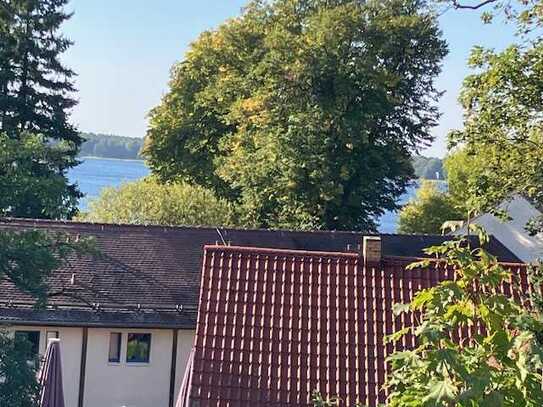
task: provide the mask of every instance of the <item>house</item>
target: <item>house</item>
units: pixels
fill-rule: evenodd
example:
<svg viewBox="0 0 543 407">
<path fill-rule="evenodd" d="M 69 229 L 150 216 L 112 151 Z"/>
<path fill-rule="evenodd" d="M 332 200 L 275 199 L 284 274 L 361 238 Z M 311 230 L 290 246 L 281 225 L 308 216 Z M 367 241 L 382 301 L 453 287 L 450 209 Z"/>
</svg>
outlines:
<svg viewBox="0 0 543 407">
<path fill-rule="evenodd" d="M 202 276 L 202 287 L 195 345 L 183 384 L 179 407 L 208 406 L 265 407 L 277 406 L 288 407 L 311 406 L 312 393 L 317 390 L 325 396 L 338 396 L 342 407 L 360 405 L 375 407 L 387 399 L 383 385 L 389 372 L 386 357 L 396 351 L 415 347 L 415 338 L 410 334 L 395 343 L 385 342 L 384 337 L 412 324 L 410 314 L 394 315 L 393 304 L 409 302 L 418 291 L 454 277 L 454 270 L 434 263 L 427 268 L 410 270 L 405 267 L 415 259 L 387 256 L 381 257 L 380 237 L 365 238 L 363 253 L 317 252 L 240 247 L 206 246 Z M 506 265 L 514 274 L 520 276 L 520 288 L 527 292 L 528 283 L 525 265 L 511 263 Z M 470 337 L 470 331 L 463 331 L 455 337 Z M 504 293 L 511 293 L 512 286 L 504 284 Z"/>
<path fill-rule="evenodd" d="M 489 213 L 485 213 L 473 219 L 472 222 L 485 228 L 486 231 L 497 239 L 522 261 L 528 263 L 534 263 L 543 257 L 543 232 L 533 236 L 525 229 L 530 221 L 541 217 L 543 213 L 540 207 L 536 205 L 526 198 L 518 194 L 504 201 L 497 208 L 504 211 L 508 214 L 510 220 L 504 221 Z M 466 229 L 462 228 L 457 233 L 465 233 Z"/>
<path fill-rule="evenodd" d="M 11 219 L 0 220 L 0 230 L 18 231 L 32 229 L 94 237 L 100 253 L 98 257 L 74 257 L 63 267 L 53 273 L 48 282 L 52 295 L 45 309 L 35 309 L 33 298 L 17 289 L 8 281 L 0 281 L 0 325 L 28 338 L 34 345 L 35 352 L 44 353 L 48 337 L 60 337 L 62 346 L 66 405 L 72 407 L 168 407 L 174 405 L 194 342 L 199 302 L 203 249 L 205 245 L 240 246 L 359 255 L 363 234 L 352 232 L 308 232 L 118 225 Z M 380 235 L 382 251 L 386 256 L 423 256 L 422 248 L 443 242 L 447 236 L 420 236 Z M 504 261 L 519 262 L 497 239 L 491 239 L 488 249 Z"/>
</svg>

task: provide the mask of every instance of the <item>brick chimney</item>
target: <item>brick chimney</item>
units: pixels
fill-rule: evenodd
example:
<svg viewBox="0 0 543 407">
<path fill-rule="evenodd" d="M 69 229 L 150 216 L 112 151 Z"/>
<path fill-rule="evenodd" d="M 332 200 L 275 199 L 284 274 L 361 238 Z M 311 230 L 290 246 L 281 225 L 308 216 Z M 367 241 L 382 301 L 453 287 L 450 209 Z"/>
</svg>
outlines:
<svg viewBox="0 0 543 407">
<path fill-rule="evenodd" d="M 364 265 L 376 265 L 380 263 L 382 256 L 382 249 L 381 240 L 380 236 L 364 236 L 363 238 L 362 253 Z"/>
</svg>

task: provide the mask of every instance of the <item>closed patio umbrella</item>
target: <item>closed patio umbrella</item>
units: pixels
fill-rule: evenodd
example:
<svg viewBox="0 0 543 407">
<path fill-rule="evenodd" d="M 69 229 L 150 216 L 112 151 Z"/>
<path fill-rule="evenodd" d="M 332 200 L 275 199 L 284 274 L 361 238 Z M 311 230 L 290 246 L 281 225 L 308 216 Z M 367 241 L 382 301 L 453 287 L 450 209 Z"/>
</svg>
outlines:
<svg viewBox="0 0 543 407">
<path fill-rule="evenodd" d="M 64 400 L 61 362 L 60 343 L 60 339 L 50 339 L 43 364 L 40 373 L 39 379 L 41 388 L 40 399 L 40 407 L 65 407 Z"/>
<path fill-rule="evenodd" d="M 189 407 L 189 401 L 191 385 L 192 377 L 192 372 L 194 357 L 194 347 L 189 356 L 183 379 L 180 390 L 177 402 L 175 407 Z"/>
</svg>

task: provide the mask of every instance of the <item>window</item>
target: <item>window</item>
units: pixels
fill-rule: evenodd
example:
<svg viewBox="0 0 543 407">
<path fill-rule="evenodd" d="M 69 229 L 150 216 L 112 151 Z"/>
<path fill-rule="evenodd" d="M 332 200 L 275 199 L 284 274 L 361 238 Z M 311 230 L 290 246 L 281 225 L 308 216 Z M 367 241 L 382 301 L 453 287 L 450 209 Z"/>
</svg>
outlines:
<svg viewBox="0 0 543 407">
<path fill-rule="evenodd" d="M 128 334 L 127 349 L 127 354 L 126 359 L 127 363 L 149 363 L 150 358 L 151 338 L 151 334 L 130 333 Z"/>
<path fill-rule="evenodd" d="M 50 339 L 59 339 L 59 332 L 57 331 L 48 331 L 46 332 L 46 336 L 47 344 L 48 344 Z"/>
<path fill-rule="evenodd" d="M 113 363 L 120 363 L 121 345 L 122 335 L 123 334 L 115 332 L 110 333 L 109 351 L 108 362 Z"/>
<path fill-rule="evenodd" d="M 39 353 L 40 335 L 40 331 L 15 331 L 15 338 L 16 346 L 20 346 L 24 348 L 27 353 L 27 359 L 31 360 L 35 359 Z"/>
</svg>

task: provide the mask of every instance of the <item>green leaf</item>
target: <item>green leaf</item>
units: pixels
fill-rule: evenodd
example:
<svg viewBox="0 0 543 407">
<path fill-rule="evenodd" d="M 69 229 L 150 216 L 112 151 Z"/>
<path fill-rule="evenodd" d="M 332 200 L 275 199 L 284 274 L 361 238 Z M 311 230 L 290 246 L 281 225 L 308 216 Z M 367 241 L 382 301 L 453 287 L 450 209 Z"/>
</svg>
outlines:
<svg viewBox="0 0 543 407">
<path fill-rule="evenodd" d="M 425 397 L 423 401 L 432 405 L 439 405 L 443 402 L 454 401 L 458 392 L 457 388 L 450 380 L 446 379 L 441 381 L 433 381 L 430 383 L 428 395 Z"/>
<path fill-rule="evenodd" d="M 384 340 L 385 344 L 387 342 L 395 342 L 399 340 L 411 330 L 410 326 L 397 331 L 392 334 L 385 336 Z"/>
<path fill-rule="evenodd" d="M 418 268 L 426 268 L 430 265 L 430 261 L 428 260 L 420 260 L 422 261 L 414 262 L 413 262 L 406 266 L 407 271 L 408 270 L 412 270 Z"/>
<path fill-rule="evenodd" d="M 501 407 L 505 405 L 504 402 L 504 396 L 498 391 L 493 391 L 487 395 L 483 397 L 480 403 L 480 407 Z"/>
<path fill-rule="evenodd" d="M 397 316 L 405 312 L 409 312 L 410 310 L 410 304 L 405 304 L 397 303 L 393 305 L 393 314 Z"/>
<path fill-rule="evenodd" d="M 418 362 L 419 358 L 415 351 L 400 351 L 388 356 L 386 360 L 389 362 L 399 361 L 404 362 L 408 364 L 412 364 Z"/>
<path fill-rule="evenodd" d="M 433 300 L 435 291 L 434 288 L 429 288 L 431 289 L 427 289 L 423 290 L 416 294 L 411 303 L 411 307 L 413 310 L 417 310 L 422 309 L 425 305 Z"/>
</svg>

